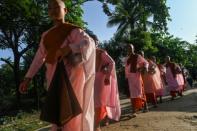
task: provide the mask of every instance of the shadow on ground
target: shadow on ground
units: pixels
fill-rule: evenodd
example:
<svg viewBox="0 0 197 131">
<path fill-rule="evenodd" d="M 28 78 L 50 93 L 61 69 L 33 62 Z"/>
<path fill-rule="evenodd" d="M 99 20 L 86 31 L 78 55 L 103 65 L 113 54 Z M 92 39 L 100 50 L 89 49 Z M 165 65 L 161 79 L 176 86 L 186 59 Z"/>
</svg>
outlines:
<svg viewBox="0 0 197 131">
<path fill-rule="evenodd" d="M 190 89 L 186 91 L 183 93 L 184 95 L 183 97 L 179 97 L 179 96 L 174 100 L 172 101 L 170 96 L 165 96 L 163 99 L 163 103 L 160 104 L 159 103 L 157 108 L 153 108 L 153 106 L 149 104 L 149 109 L 150 111 L 159 112 L 179 112 L 196 113 L 197 111 L 197 90 L 196 88 L 194 89 Z M 132 108 L 130 102 L 130 101 L 126 96 L 122 95 L 120 96 L 121 100 L 121 115 L 120 122 L 123 121 L 127 121 L 133 118 L 131 114 L 132 114 Z M 35 131 L 49 131 L 50 127 L 50 126 L 39 129 Z M 114 121 L 110 121 L 110 124 L 115 124 L 119 122 Z M 197 119 L 197 116 L 193 116 L 192 119 Z M 104 124 L 101 125 L 104 126 Z M 190 119 L 192 118 L 187 118 Z M 141 113 L 140 111 L 139 113 Z"/>
</svg>

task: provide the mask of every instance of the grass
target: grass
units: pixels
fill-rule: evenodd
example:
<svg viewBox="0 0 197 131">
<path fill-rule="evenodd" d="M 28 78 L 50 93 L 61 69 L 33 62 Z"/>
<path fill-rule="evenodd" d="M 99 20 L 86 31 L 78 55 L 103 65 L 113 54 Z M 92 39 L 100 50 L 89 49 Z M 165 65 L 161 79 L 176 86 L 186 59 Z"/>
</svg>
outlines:
<svg viewBox="0 0 197 131">
<path fill-rule="evenodd" d="M 19 112 L 16 116 L 12 117 L 13 116 L 7 116 L 0 118 L 0 131 L 33 131 L 44 126 L 48 125 L 48 123 L 41 121 L 39 119 L 40 112 L 36 111 L 34 111 L 31 113 Z"/>
</svg>

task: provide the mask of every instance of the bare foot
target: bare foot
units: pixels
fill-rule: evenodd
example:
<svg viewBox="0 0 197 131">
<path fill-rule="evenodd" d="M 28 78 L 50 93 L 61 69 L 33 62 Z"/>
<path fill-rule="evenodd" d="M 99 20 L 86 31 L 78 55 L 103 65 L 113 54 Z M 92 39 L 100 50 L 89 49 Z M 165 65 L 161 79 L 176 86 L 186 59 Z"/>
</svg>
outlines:
<svg viewBox="0 0 197 131">
<path fill-rule="evenodd" d="M 109 118 L 106 117 L 104 123 L 105 126 L 108 126 L 109 124 Z"/>
<path fill-rule="evenodd" d="M 133 113 L 131 117 L 133 118 L 137 117 L 137 113 Z"/>
<path fill-rule="evenodd" d="M 99 127 L 97 127 L 95 131 L 101 131 L 101 128 Z"/>
<path fill-rule="evenodd" d="M 105 122 L 105 126 L 108 126 L 109 124 L 109 122 Z"/>
</svg>

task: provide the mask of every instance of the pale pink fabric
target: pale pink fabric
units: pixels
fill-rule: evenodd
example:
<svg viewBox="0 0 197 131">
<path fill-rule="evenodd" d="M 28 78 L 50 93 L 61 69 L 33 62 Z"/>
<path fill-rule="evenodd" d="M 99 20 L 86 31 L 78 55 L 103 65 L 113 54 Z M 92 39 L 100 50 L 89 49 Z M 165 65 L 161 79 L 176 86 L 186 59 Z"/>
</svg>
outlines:
<svg viewBox="0 0 197 131">
<path fill-rule="evenodd" d="M 94 42 L 83 30 L 79 29 L 74 29 L 64 42 L 62 46 L 62 48 L 68 45 L 68 43 L 71 48 L 73 53 L 81 53 L 82 57 L 82 61 L 76 67 L 72 67 L 68 65 L 66 59 L 64 61 L 66 70 L 68 71 L 68 74 L 72 85 L 79 102 L 82 108 L 83 112 L 82 114 L 74 118 L 70 121 L 63 127 L 63 131 L 93 131 L 94 127 L 94 102 L 93 93 L 95 74 L 95 44 Z M 26 77 L 28 77 L 32 78 L 37 72 L 44 62 L 44 59 L 47 53 L 43 45 L 42 40 L 44 36 L 47 32 L 43 34 L 39 48 L 29 69 L 26 75 Z M 46 64 L 47 69 L 46 74 L 47 83 L 47 87 L 49 87 L 51 81 L 56 67 L 56 63 L 52 64 Z M 51 130 L 56 130 L 55 125 L 53 125 Z"/>
<path fill-rule="evenodd" d="M 143 80 L 144 84 L 144 90 L 146 94 L 151 93 L 156 93 L 156 90 L 158 85 L 157 81 L 158 81 L 156 74 L 157 73 L 154 74 L 146 73 L 142 75 Z M 149 66 L 151 67 L 152 66 L 156 66 L 156 64 L 149 60 L 148 63 L 149 61 Z"/>
<path fill-rule="evenodd" d="M 143 84 L 144 82 L 144 88 L 145 94 L 150 93 L 155 93 L 156 89 L 154 80 L 153 79 L 153 74 L 145 73 L 146 74 L 142 74 Z M 154 64 L 152 61 L 148 61 L 149 65 L 149 66 L 153 66 Z"/>
<path fill-rule="evenodd" d="M 177 74 L 177 78 L 178 84 L 179 85 L 183 86 L 184 84 L 184 79 L 182 74 L 180 73 L 181 74 Z"/>
<path fill-rule="evenodd" d="M 184 79 L 182 73 L 178 74 L 177 73 L 177 78 L 176 78 L 178 82 L 179 88 L 179 90 L 183 90 L 185 82 L 184 83 Z"/>
<path fill-rule="evenodd" d="M 127 59 L 129 58 L 126 58 L 125 61 L 125 76 L 128 80 L 130 94 L 130 98 L 143 98 L 143 83 L 142 79 L 141 74 L 140 72 L 135 73 L 131 73 L 130 70 L 130 65 L 131 64 L 127 65 Z M 148 63 L 143 57 L 139 55 L 137 59 L 137 68 L 139 68 L 145 66 L 147 69 L 148 67 Z"/>
<path fill-rule="evenodd" d="M 182 81 L 181 74 L 177 74 L 175 78 L 174 78 L 172 73 L 170 67 L 167 67 L 166 70 L 166 80 L 168 84 L 168 87 L 170 91 L 178 91 L 182 90 L 183 86 L 182 88 Z M 184 84 L 184 79 L 183 82 Z"/>
<path fill-rule="evenodd" d="M 94 91 L 94 95 L 95 107 L 107 106 L 105 105 L 109 102 L 107 102 L 109 98 L 109 95 L 108 95 L 110 91 L 110 88 L 107 88 L 104 83 L 105 78 L 106 79 L 110 79 L 110 75 L 112 71 L 114 62 L 111 58 L 107 53 L 108 52 L 103 52 L 101 55 L 101 64 L 98 66 L 100 66 L 98 70 L 98 72 L 96 72 L 95 83 Z M 101 71 L 102 66 L 106 65 L 108 64 L 107 74 L 104 74 L 102 70 Z"/>
<path fill-rule="evenodd" d="M 142 76 L 144 85 L 144 90 L 146 94 L 149 93 L 156 93 L 156 87 L 155 82 L 153 78 L 153 75 L 149 74 L 145 74 Z"/>
<path fill-rule="evenodd" d="M 155 80 L 156 90 L 156 96 L 163 96 L 164 94 L 164 87 L 160 72 L 159 68 L 158 67 L 157 65 L 155 69 L 156 71 L 156 72 L 154 76 L 153 75 L 154 82 Z"/>
<path fill-rule="evenodd" d="M 120 107 L 119 95 L 118 88 L 117 78 L 116 77 L 115 64 L 114 60 L 106 53 L 108 52 L 103 52 L 101 55 L 101 67 L 104 65 L 108 64 L 108 70 L 107 74 L 103 73 L 100 68 L 99 70 L 96 74 L 95 83 L 94 99 L 95 103 L 95 107 L 107 106 L 107 115 L 110 119 L 119 120 L 121 112 Z M 109 85 L 105 85 L 104 82 L 105 78 L 109 79 L 110 80 L 110 84 Z"/>
</svg>

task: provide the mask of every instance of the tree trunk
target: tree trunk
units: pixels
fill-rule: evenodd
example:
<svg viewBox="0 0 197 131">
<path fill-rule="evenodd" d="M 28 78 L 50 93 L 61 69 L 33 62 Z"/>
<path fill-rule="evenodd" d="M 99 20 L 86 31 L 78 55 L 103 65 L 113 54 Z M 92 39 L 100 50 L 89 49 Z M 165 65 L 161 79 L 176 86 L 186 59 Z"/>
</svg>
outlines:
<svg viewBox="0 0 197 131">
<path fill-rule="evenodd" d="M 38 111 L 40 107 L 40 102 L 39 93 L 38 86 L 39 88 L 38 84 L 39 80 L 38 81 L 38 77 L 35 77 L 33 80 L 34 90 L 34 94 L 35 98 L 34 98 L 37 108 Z"/>
<path fill-rule="evenodd" d="M 134 36 L 134 24 L 135 23 L 131 22 L 130 27 L 131 28 L 130 33 L 130 38 L 131 40 Z"/>
<path fill-rule="evenodd" d="M 20 57 L 19 57 L 16 55 L 15 54 L 14 61 L 14 76 L 15 80 L 16 94 L 16 98 L 18 103 L 16 104 L 20 104 L 21 100 L 20 102 L 20 93 L 18 89 L 20 84 L 20 66 L 19 68 L 20 61 Z"/>
</svg>

